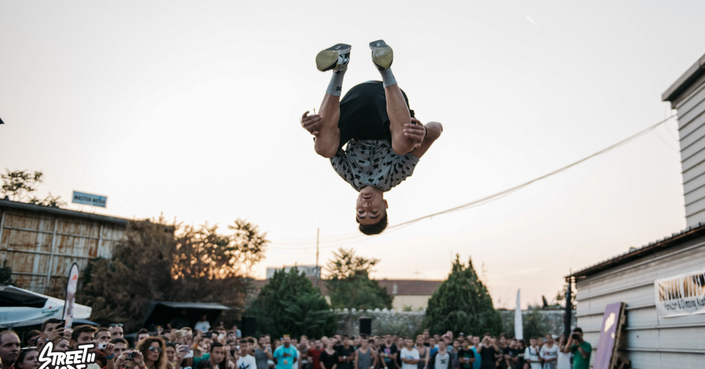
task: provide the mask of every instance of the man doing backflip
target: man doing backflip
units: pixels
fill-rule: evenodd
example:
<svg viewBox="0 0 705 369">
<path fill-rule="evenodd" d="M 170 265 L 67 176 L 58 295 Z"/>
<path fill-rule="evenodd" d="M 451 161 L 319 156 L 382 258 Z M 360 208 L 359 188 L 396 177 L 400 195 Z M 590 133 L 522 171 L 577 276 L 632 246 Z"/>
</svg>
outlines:
<svg viewBox="0 0 705 369">
<path fill-rule="evenodd" d="M 393 50 L 382 40 L 371 42 L 372 60 L 382 77 L 382 82 L 376 81 L 365 82 L 354 87 L 340 100 L 343 78 L 349 62 L 351 45 L 338 44 L 320 52 L 316 58 L 317 68 L 321 71 L 332 70 L 333 74 L 318 114 L 309 115 L 308 110 L 301 118 L 301 125 L 314 136 L 315 150 L 319 155 L 330 159 L 332 165 L 338 174 L 359 192 L 356 205 L 356 218 L 361 232 L 369 235 L 381 233 L 387 226 L 387 201 L 382 197 L 385 193 L 411 175 L 418 161 L 440 135 L 443 129 L 441 123 L 431 122 L 424 125 L 413 116 L 413 111 L 409 109 L 407 96 L 399 87 L 390 69 L 393 59 Z"/>
</svg>

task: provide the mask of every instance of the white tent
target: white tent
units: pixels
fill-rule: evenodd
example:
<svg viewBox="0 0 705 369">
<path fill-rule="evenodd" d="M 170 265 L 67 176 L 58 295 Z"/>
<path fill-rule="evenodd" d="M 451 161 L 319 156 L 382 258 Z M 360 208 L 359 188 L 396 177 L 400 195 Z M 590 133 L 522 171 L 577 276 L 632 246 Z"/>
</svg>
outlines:
<svg viewBox="0 0 705 369">
<path fill-rule="evenodd" d="M 46 299 L 44 306 L 40 308 L 34 307 L 19 306 L 3 307 L 0 308 L 0 328 L 7 328 L 42 324 L 47 319 L 52 318 L 63 319 L 64 300 L 63 300 L 15 287 L 12 288 Z M 85 305 L 75 304 L 74 311 L 74 319 L 88 319 L 93 309 Z"/>
</svg>

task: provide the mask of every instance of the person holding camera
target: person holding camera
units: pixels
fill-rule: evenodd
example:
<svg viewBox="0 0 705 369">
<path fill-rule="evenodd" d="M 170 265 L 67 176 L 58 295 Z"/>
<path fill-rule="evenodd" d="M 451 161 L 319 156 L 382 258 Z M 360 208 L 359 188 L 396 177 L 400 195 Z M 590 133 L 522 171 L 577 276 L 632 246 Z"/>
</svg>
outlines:
<svg viewBox="0 0 705 369">
<path fill-rule="evenodd" d="M 564 353 L 573 353 L 573 369 L 589 369 L 590 358 L 592 350 L 591 344 L 583 340 L 583 332 L 581 328 L 577 327 L 573 329 L 573 333 L 570 337 L 563 350 Z"/>
<path fill-rule="evenodd" d="M 496 361 L 495 363 L 496 356 L 500 351 L 495 340 L 492 339 L 489 333 L 485 333 L 481 343 L 477 347 L 477 351 L 481 358 L 481 362 L 480 369 L 496 369 Z"/>
</svg>

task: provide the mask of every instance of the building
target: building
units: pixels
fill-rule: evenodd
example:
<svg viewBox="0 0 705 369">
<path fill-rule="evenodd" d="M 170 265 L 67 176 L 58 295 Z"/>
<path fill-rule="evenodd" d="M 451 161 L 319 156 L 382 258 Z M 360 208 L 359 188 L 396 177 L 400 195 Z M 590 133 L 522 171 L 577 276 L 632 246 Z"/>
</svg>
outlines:
<svg viewBox="0 0 705 369">
<path fill-rule="evenodd" d="M 705 56 L 703 56 L 663 94 L 663 100 L 671 102 L 672 108 L 677 109 L 687 226 L 685 230 L 571 274 L 568 278 L 574 278 L 577 290 L 577 323 L 584 331 L 586 339 L 596 350 L 602 326 L 603 314 L 607 305 L 618 302 L 626 302 L 625 321 L 617 347 L 617 356 L 629 359 L 633 368 L 705 368 L 705 270 L 705 138 Z"/>
<path fill-rule="evenodd" d="M 289 272 L 292 268 L 297 268 L 300 273 L 303 272 L 305 276 L 314 277 L 320 277 L 321 267 L 314 265 L 298 265 L 294 266 L 284 266 L 279 268 L 275 267 L 268 267 L 266 271 L 266 279 L 272 278 L 275 272 L 280 270 L 284 270 L 285 272 Z"/>
<path fill-rule="evenodd" d="M 124 235 L 128 219 L 119 218 L 16 202 L 5 199 L 0 201 L 0 264 L 11 269 L 11 278 L 16 286 L 44 294 L 57 296 L 62 294 L 65 289 L 69 270 L 73 263 L 77 263 L 82 271 L 91 259 L 98 257 L 110 257 L 114 246 Z"/>
</svg>

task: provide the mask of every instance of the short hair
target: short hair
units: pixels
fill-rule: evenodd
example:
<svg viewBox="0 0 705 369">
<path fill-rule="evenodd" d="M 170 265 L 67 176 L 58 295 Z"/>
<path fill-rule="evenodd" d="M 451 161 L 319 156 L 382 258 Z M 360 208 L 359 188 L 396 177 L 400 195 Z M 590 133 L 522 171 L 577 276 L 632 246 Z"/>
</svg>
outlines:
<svg viewBox="0 0 705 369">
<path fill-rule="evenodd" d="M 360 335 L 360 338 L 364 339 L 368 339 L 368 335 L 363 333 L 363 334 Z"/>
<path fill-rule="evenodd" d="M 221 343 L 217 341 L 215 341 L 211 344 L 210 351 L 211 352 L 213 352 L 214 348 L 220 347 L 224 347 L 225 346 Z"/>
<path fill-rule="evenodd" d="M 367 225 L 359 224 L 359 231 L 366 235 L 374 235 L 382 233 L 386 228 L 388 224 L 388 221 L 386 209 L 385 210 L 384 215 L 381 216 L 379 221 L 375 224 L 371 224 Z M 356 222 L 359 223 L 356 215 Z"/>
<path fill-rule="evenodd" d="M 56 318 L 52 318 L 48 319 L 43 322 L 40 330 L 43 332 L 46 330 L 47 325 L 51 324 L 55 324 L 60 322 L 60 320 Z"/>
<path fill-rule="evenodd" d="M 140 329 L 137 333 L 138 335 L 141 334 L 145 333 L 149 334 L 149 331 L 145 328 Z"/>
<path fill-rule="evenodd" d="M 2 342 L 2 340 L 4 336 L 10 334 L 14 334 L 18 339 L 19 342 L 19 336 L 15 331 L 9 330 L 3 330 L 5 331 L 0 331 L 0 345 Z"/>
<path fill-rule="evenodd" d="M 97 332 L 109 332 L 109 329 L 106 327 L 102 327 L 98 328 Z"/>
<path fill-rule="evenodd" d="M 239 339 L 239 343 L 242 344 L 247 344 L 248 342 L 248 340 L 244 338 L 240 338 L 242 339 Z"/>
<path fill-rule="evenodd" d="M 127 340 L 121 337 L 117 337 L 110 340 L 109 343 L 115 344 L 117 343 L 128 344 Z"/>
<path fill-rule="evenodd" d="M 583 330 L 579 327 L 577 327 L 573 329 L 573 332 L 576 332 L 583 333 Z"/>
<path fill-rule="evenodd" d="M 80 334 L 85 333 L 91 333 L 95 334 L 98 330 L 94 327 L 89 325 L 83 325 L 76 327 L 73 331 L 71 335 L 71 340 L 76 341 L 77 341 Z"/>
</svg>

